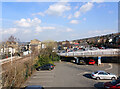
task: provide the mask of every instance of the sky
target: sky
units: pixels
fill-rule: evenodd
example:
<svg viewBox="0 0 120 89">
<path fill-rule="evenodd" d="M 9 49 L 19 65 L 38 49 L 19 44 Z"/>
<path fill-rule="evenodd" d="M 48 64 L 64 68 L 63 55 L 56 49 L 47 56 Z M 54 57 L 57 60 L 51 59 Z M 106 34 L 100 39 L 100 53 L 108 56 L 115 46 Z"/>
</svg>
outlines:
<svg viewBox="0 0 120 89">
<path fill-rule="evenodd" d="M 0 35 L 2 35 L 2 40 L 7 39 L 10 35 L 14 35 L 15 37 L 19 38 L 21 42 L 27 42 L 34 39 L 37 39 L 41 41 L 48 40 L 62 41 L 65 40 L 72 40 L 86 38 L 91 37 L 104 35 L 118 32 L 118 3 L 116 2 L 68 2 L 3 2 L 2 5 L 2 17 L 0 20 L 2 19 L 2 30 L 0 30 Z"/>
</svg>

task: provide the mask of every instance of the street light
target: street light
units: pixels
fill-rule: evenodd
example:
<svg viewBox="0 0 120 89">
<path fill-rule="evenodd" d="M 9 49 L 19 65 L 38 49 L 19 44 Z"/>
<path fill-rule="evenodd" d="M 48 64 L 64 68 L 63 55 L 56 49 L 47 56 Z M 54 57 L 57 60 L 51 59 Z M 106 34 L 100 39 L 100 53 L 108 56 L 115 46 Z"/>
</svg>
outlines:
<svg viewBox="0 0 120 89">
<path fill-rule="evenodd" d="M 12 49 L 11 51 L 11 65 L 13 60 L 12 55 Z"/>
</svg>

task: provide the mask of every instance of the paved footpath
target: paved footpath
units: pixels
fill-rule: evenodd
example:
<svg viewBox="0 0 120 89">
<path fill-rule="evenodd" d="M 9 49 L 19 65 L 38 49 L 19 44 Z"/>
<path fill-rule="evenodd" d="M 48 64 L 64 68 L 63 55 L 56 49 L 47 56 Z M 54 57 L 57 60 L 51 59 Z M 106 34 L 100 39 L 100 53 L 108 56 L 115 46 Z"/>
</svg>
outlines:
<svg viewBox="0 0 120 89">
<path fill-rule="evenodd" d="M 24 85 L 26 86 L 29 85 L 42 85 L 44 87 L 102 87 L 103 83 L 103 82 L 112 81 L 110 80 L 95 80 L 90 78 L 90 73 L 97 70 L 103 70 L 108 69 L 106 70 L 112 72 L 116 74 L 118 70 L 115 71 L 113 65 L 111 70 L 111 66 L 109 64 L 105 64 L 105 65 L 99 67 L 96 65 L 92 66 L 94 65 L 78 65 L 67 62 L 62 62 L 60 63 L 55 63 L 56 65 L 54 70 L 50 71 L 38 71 L 33 74 L 30 79 L 28 79 Z M 115 70 L 117 67 L 116 65 Z"/>
</svg>

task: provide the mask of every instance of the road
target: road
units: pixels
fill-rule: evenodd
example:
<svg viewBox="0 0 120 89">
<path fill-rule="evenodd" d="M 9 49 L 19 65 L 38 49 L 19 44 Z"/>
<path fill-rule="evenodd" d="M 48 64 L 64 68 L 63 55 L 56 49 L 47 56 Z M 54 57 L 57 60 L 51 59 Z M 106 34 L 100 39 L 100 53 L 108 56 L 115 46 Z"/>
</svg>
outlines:
<svg viewBox="0 0 120 89">
<path fill-rule="evenodd" d="M 42 85 L 44 87 L 83 87 L 88 88 L 92 87 L 91 88 L 95 87 L 96 88 L 98 87 L 102 87 L 103 82 L 112 81 L 110 80 L 95 80 L 90 78 L 90 73 L 97 70 L 108 70 L 106 71 L 111 72 L 115 74 L 118 74 L 118 66 L 115 64 L 105 64 L 100 66 L 94 65 L 78 65 L 68 62 L 63 62 L 59 63 L 55 63 L 55 65 L 56 65 L 54 70 L 50 71 L 38 71 L 33 74 L 30 79 L 28 79 L 24 85 L 26 86 L 29 85 Z"/>
</svg>

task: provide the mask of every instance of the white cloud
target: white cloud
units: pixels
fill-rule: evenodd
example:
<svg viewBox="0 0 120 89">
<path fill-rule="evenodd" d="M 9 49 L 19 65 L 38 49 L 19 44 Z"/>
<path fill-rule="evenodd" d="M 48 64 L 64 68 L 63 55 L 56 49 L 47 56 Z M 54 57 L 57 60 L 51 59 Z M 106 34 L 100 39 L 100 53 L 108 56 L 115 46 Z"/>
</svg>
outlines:
<svg viewBox="0 0 120 89">
<path fill-rule="evenodd" d="M 102 35 L 114 33 L 117 31 L 115 30 L 92 30 L 87 32 L 89 33 L 87 34 L 95 36 L 98 35 Z"/>
<path fill-rule="evenodd" d="M 43 32 L 45 30 L 53 30 L 57 28 L 53 27 L 43 27 L 37 26 L 35 29 L 36 32 Z"/>
<path fill-rule="evenodd" d="M 80 6 L 75 6 L 74 10 L 78 9 L 79 7 Z"/>
<path fill-rule="evenodd" d="M 54 27 L 42 27 L 42 29 L 47 30 L 54 30 L 56 28 Z"/>
<path fill-rule="evenodd" d="M 74 18 L 75 16 L 76 18 L 80 16 L 80 11 L 76 11 L 74 14 Z"/>
<path fill-rule="evenodd" d="M 49 8 L 44 12 L 50 15 L 56 15 L 60 16 L 66 11 L 72 10 L 71 9 L 71 8 L 69 4 L 67 3 L 56 3 L 54 4 L 49 6 Z"/>
<path fill-rule="evenodd" d="M 31 23 L 39 23 L 37 24 L 41 23 L 41 20 L 37 18 L 34 18 Z"/>
<path fill-rule="evenodd" d="M 30 30 L 24 30 L 23 33 L 26 34 L 30 33 L 32 31 Z"/>
<path fill-rule="evenodd" d="M 84 5 L 82 7 L 81 5 L 80 12 L 82 12 L 84 13 L 92 9 L 93 5 L 94 4 L 89 2 Z"/>
<path fill-rule="evenodd" d="M 103 0 L 92 0 L 91 2 L 101 3 L 105 1 Z"/>
<path fill-rule="evenodd" d="M 50 5 L 48 9 L 43 12 L 35 13 L 31 14 L 34 15 L 46 16 L 44 15 L 46 14 L 56 16 L 60 16 L 65 12 L 71 10 L 71 9 L 70 5 L 66 2 L 60 2 Z"/>
<path fill-rule="evenodd" d="M 89 2 L 81 6 L 79 10 L 74 13 L 74 17 L 78 18 L 82 13 L 85 13 L 91 10 L 94 5 L 92 4 L 94 3 Z"/>
<path fill-rule="evenodd" d="M 70 23 L 73 24 L 78 24 L 80 22 L 77 20 L 71 20 Z"/>
<path fill-rule="evenodd" d="M 46 15 L 42 12 L 38 12 L 40 13 L 34 13 L 31 15 L 37 15 L 44 16 Z"/>
<path fill-rule="evenodd" d="M 22 27 L 30 27 L 30 19 L 25 20 L 27 19 L 22 19 L 19 21 L 14 22 L 19 26 Z"/>
<path fill-rule="evenodd" d="M 38 25 L 35 29 L 37 30 L 34 31 L 38 32 L 42 32 L 43 31 L 41 27 L 39 26 Z"/>
<path fill-rule="evenodd" d="M 66 32 L 72 32 L 73 30 L 74 29 L 68 28 L 67 27 Z"/>
<path fill-rule="evenodd" d="M 1 35 L 8 34 L 14 34 L 19 30 L 16 28 L 7 28 L 9 29 L 4 29 L 0 30 L 1 32 L 0 31 Z"/>
<path fill-rule="evenodd" d="M 71 19 L 72 17 L 71 13 L 68 17 L 68 19 Z"/>
<path fill-rule="evenodd" d="M 32 19 L 28 18 L 26 19 L 22 18 L 21 20 L 17 21 L 15 21 L 15 24 L 20 27 L 30 27 L 34 25 L 40 24 L 41 22 L 41 20 L 37 18 Z"/>
</svg>

